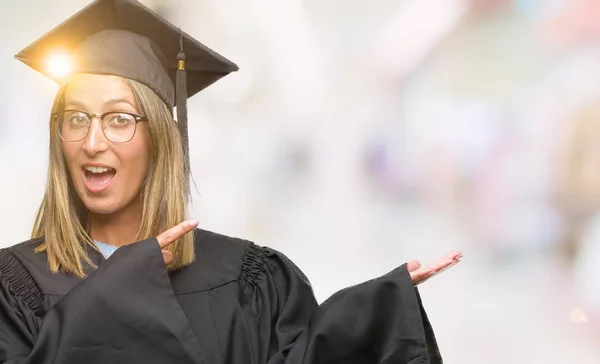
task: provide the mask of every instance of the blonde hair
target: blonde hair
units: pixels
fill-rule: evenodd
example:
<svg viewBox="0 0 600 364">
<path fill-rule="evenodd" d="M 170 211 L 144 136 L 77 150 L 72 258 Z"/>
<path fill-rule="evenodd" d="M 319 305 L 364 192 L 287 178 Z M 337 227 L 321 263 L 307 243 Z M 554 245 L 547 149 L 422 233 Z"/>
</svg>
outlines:
<svg viewBox="0 0 600 364">
<path fill-rule="evenodd" d="M 133 92 L 140 112 L 147 117 L 153 149 L 153 159 L 146 178 L 140 190 L 143 203 L 142 221 L 137 236 L 138 241 L 156 236 L 186 219 L 187 199 L 185 188 L 186 176 L 184 169 L 184 155 L 179 131 L 166 104 L 147 86 L 136 81 L 123 79 Z M 87 230 L 89 218 L 87 210 L 77 195 L 70 176 L 62 151 L 62 143 L 58 133 L 58 124 L 50 119 L 50 154 L 46 192 L 37 213 L 31 237 L 44 239 L 35 252 L 45 252 L 52 272 L 65 272 L 80 277 L 85 277 L 85 264 L 95 267 L 86 251 L 86 245 L 96 248 Z M 167 248 L 173 255 L 173 260 L 167 269 L 174 270 L 194 262 L 193 234 L 187 234 L 171 244 Z M 52 109 L 52 113 L 59 111 L 64 106 L 65 85 L 56 95 Z"/>
</svg>

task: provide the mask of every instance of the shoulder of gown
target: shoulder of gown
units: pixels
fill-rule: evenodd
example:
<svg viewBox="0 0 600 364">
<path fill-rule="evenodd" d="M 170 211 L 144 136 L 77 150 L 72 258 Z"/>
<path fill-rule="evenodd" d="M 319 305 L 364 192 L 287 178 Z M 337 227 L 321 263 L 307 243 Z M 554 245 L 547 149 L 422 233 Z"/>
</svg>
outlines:
<svg viewBox="0 0 600 364">
<path fill-rule="evenodd" d="M 171 274 L 171 282 L 176 295 L 187 294 L 211 290 L 232 283 L 238 283 L 246 295 L 251 296 L 257 284 L 269 269 L 270 261 L 282 261 L 297 270 L 298 275 L 306 280 L 305 276 L 281 253 L 271 248 L 259 246 L 251 241 L 201 229 L 195 229 L 194 238 L 196 259 L 193 263 Z M 2 274 L 5 280 L 10 279 L 10 286 L 14 287 L 15 291 L 24 292 L 42 291 L 31 295 L 36 297 L 30 299 L 37 301 L 38 296 L 46 294 L 59 296 L 67 294 L 82 279 L 66 274 L 54 274 L 48 269 L 46 253 L 35 253 L 35 249 L 44 239 L 33 239 L 15 245 L 5 249 L 0 250 L 0 267 L 4 267 L 7 272 Z"/>
<path fill-rule="evenodd" d="M 19 298 L 30 311 L 37 312 L 41 309 L 43 298 L 43 294 L 41 290 L 27 268 L 20 258 L 23 252 L 29 250 L 33 251 L 39 243 L 37 239 L 27 241 L 6 249 L 0 249 L 0 282 L 8 291 L 12 295 Z"/>
<path fill-rule="evenodd" d="M 18 287 L 18 283 L 23 284 L 23 281 L 33 280 L 36 286 L 42 295 L 50 295 L 61 296 L 67 294 L 82 279 L 72 275 L 61 273 L 52 273 L 49 268 L 46 252 L 36 253 L 35 249 L 45 240 L 42 238 L 28 240 L 4 249 L 0 250 L 0 264 L 7 264 L 12 261 L 13 266 L 18 261 L 20 273 L 23 277 L 29 277 L 13 282 L 12 286 L 16 290 L 23 289 Z"/>
<path fill-rule="evenodd" d="M 195 249 L 196 258 L 195 262 L 172 274 L 172 284 L 176 294 L 185 294 L 211 290 L 232 283 L 238 283 L 247 296 L 252 296 L 257 284 L 263 280 L 265 275 L 271 269 L 274 262 L 283 261 L 296 269 L 294 264 L 281 253 L 271 248 L 260 246 L 248 240 L 232 237 L 201 229 L 195 229 Z M 307 281 L 306 277 L 298 270 L 298 274 Z"/>
</svg>

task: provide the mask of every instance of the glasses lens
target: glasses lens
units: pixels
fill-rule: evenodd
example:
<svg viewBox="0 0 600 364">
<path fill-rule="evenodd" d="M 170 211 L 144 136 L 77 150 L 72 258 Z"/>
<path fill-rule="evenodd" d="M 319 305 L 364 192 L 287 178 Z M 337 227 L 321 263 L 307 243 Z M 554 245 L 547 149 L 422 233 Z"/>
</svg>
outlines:
<svg viewBox="0 0 600 364">
<path fill-rule="evenodd" d="M 114 142 L 126 142 L 132 139 L 136 130 L 136 120 L 135 116 L 125 113 L 109 113 L 111 114 L 106 114 L 103 120 L 104 130 L 105 136 L 110 140 Z"/>
<path fill-rule="evenodd" d="M 86 136 L 89 129 L 90 121 L 89 117 L 84 113 L 77 111 L 67 111 L 57 115 L 58 119 L 60 123 L 59 132 L 62 139 L 66 141 L 77 141 L 82 139 Z"/>
</svg>

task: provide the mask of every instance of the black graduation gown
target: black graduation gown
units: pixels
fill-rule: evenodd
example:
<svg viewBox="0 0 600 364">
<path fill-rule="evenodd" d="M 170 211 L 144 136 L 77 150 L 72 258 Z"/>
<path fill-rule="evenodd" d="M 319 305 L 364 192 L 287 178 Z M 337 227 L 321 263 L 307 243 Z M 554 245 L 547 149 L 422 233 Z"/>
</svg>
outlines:
<svg viewBox="0 0 600 364">
<path fill-rule="evenodd" d="M 0 251 L 0 363 L 21 364 L 70 363 L 143 363 L 214 364 L 225 363 L 255 364 L 378 363 L 442 363 L 433 333 L 416 290 L 404 265 L 384 276 L 338 292 L 318 306 L 309 282 L 302 272 L 280 252 L 245 241 L 197 229 L 195 233 L 197 261 L 175 273 L 167 273 L 157 239 L 150 239 L 122 247 L 106 260 L 97 252 L 90 253 L 100 268 L 90 271 L 88 278 L 81 279 L 65 274 L 52 274 L 48 269 L 45 254 L 36 254 L 32 251 L 41 241 L 33 240 Z"/>
</svg>

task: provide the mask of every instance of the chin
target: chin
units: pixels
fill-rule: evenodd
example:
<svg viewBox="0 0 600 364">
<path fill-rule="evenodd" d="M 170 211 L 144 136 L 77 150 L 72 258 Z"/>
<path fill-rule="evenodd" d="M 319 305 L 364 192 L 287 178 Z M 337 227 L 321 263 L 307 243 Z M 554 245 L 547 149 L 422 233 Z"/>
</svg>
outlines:
<svg viewBox="0 0 600 364">
<path fill-rule="evenodd" d="M 120 212 L 126 210 L 133 205 L 137 201 L 136 196 L 139 195 L 131 191 L 123 191 L 117 188 L 121 186 L 111 186 L 108 190 L 101 194 L 95 195 L 88 193 L 84 186 L 78 185 L 76 190 L 80 200 L 88 211 L 93 214 L 104 215 L 108 215 Z"/>
<path fill-rule="evenodd" d="M 116 196 L 105 195 L 103 196 L 89 196 L 86 192 L 78 191 L 79 198 L 85 207 L 90 213 L 97 214 L 103 214 L 103 215 L 116 213 L 123 209 L 128 204 L 123 203 L 122 199 L 116 198 Z"/>
<path fill-rule="evenodd" d="M 84 205 L 89 212 L 96 214 L 110 214 L 115 213 L 123 209 L 124 206 L 125 205 L 115 201 L 98 201 L 95 199 L 91 200 L 88 198 L 82 200 Z"/>
</svg>

